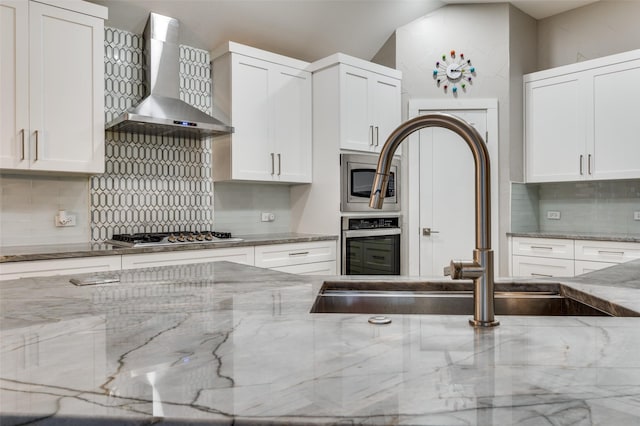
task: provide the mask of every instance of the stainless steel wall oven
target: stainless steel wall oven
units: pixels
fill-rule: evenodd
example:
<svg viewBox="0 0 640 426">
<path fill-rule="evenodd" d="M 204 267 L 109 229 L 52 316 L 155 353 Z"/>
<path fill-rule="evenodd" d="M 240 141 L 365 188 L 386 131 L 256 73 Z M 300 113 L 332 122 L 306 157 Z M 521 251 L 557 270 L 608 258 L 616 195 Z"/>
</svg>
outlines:
<svg viewBox="0 0 640 426">
<path fill-rule="evenodd" d="M 369 200 L 374 179 L 378 160 L 378 155 L 372 154 L 341 154 L 340 158 L 341 170 L 341 212 L 367 212 L 380 211 L 369 208 Z M 385 211 L 400 211 L 400 163 L 399 159 L 393 159 L 390 171 L 391 174 L 382 210 Z"/>
<path fill-rule="evenodd" d="M 342 222 L 342 275 L 400 275 L 401 216 L 391 217 L 343 217 Z"/>
</svg>

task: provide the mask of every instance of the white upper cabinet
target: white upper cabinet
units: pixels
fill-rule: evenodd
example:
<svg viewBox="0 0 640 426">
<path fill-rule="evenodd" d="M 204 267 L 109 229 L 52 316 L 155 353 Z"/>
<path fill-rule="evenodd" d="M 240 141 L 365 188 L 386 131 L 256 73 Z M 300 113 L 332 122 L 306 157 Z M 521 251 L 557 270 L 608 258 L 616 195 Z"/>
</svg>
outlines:
<svg viewBox="0 0 640 426">
<path fill-rule="evenodd" d="M 213 104 L 228 116 L 235 130 L 233 134 L 215 138 L 213 144 L 213 181 L 224 181 L 233 180 L 296 183 L 311 183 L 312 148 L 311 107 L 311 73 L 306 71 L 307 63 L 228 41 L 222 48 L 213 52 Z"/>
<path fill-rule="evenodd" d="M 640 178 L 640 122 L 634 102 L 640 95 L 640 50 L 625 53 L 539 72 L 524 76 L 525 106 L 525 158 L 527 182 L 575 181 L 589 179 L 619 179 Z"/>
<path fill-rule="evenodd" d="M 102 173 L 104 169 L 104 20 L 107 16 L 107 8 L 82 1 L 70 2 L 46 2 L 2 0 L 0 4 L 1 30 L 1 93 L 0 168 L 7 170 L 22 170 L 51 172 Z"/>
<path fill-rule="evenodd" d="M 314 97 L 319 96 L 326 99 L 317 103 L 327 109 L 319 114 L 333 115 L 334 104 L 338 106 L 338 114 L 335 125 L 339 126 L 338 135 L 341 149 L 368 152 L 379 152 L 390 133 L 401 123 L 401 75 L 399 71 L 342 54 L 336 54 L 311 64 L 314 71 Z"/>
</svg>

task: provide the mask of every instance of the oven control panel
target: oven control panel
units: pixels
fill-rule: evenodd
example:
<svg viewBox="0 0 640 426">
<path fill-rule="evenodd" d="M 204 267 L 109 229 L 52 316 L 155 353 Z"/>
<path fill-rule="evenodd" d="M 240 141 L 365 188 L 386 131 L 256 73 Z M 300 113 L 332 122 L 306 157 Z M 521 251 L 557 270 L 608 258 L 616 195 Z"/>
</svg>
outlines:
<svg viewBox="0 0 640 426">
<path fill-rule="evenodd" d="M 400 228 L 400 216 L 395 216 L 393 217 L 370 217 L 362 218 L 364 217 L 354 218 L 344 218 L 345 223 L 343 229 L 353 230 L 364 229 L 393 228 Z"/>
</svg>

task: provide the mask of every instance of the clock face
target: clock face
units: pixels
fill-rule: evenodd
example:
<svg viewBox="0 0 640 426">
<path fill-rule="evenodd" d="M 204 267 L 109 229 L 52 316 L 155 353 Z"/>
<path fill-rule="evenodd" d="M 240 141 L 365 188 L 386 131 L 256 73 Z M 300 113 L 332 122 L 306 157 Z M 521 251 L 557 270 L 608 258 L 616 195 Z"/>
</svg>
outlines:
<svg viewBox="0 0 640 426">
<path fill-rule="evenodd" d="M 447 66 L 446 71 L 446 75 L 448 79 L 453 80 L 459 80 L 462 75 L 462 64 L 454 63 L 452 63 Z"/>
<path fill-rule="evenodd" d="M 433 71 L 433 77 L 438 87 L 442 87 L 446 93 L 450 90 L 452 94 L 457 95 L 459 89 L 466 92 L 468 86 L 471 85 L 476 73 L 475 67 L 472 65 L 470 60 L 465 58 L 463 53 L 457 54 L 453 49 L 449 55 L 442 55 L 441 60 L 436 62 L 436 67 Z"/>
</svg>

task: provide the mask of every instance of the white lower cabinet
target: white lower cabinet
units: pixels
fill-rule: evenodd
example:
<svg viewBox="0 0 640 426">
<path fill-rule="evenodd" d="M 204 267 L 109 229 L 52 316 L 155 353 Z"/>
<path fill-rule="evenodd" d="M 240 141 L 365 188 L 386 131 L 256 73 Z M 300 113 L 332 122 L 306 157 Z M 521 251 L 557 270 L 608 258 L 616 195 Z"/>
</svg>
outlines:
<svg viewBox="0 0 640 426">
<path fill-rule="evenodd" d="M 511 237 L 511 276 L 545 277 L 574 276 L 580 275 L 636 259 L 640 259 L 640 243 L 607 241 L 539 238 Z"/>
<path fill-rule="evenodd" d="M 619 264 L 617 263 L 602 262 L 588 261 L 576 260 L 574 267 L 575 274 L 576 276 L 592 272 L 612 266 Z"/>
<path fill-rule="evenodd" d="M 89 273 L 113 271 L 121 271 L 121 255 L 114 256 L 99 256 L 76 258 L 10 262 L 0 264 L 0 280 L 5 280 L 57 275 Z"/>
<path fill-rule="evenodd" d="M 528 277 L 570 277 L 574 275 L 574 263 L 573 259 L 562 259 L 538 257 L 526 256 L 513 256 L 512 260 L 513 276 Z"/>
<path fill-rule="evenodd" d="M 254 251 L 252 246 L 246 247 L 239 247 L 202 250 L 173 251 L 169 252 L 147 253 L 122 255 L 122 269 L 130 269 L 161 266 L 167 266 L 198 263 L 202 263 L 218 261 L 228 261 L 250 265 L 254 265 Z"/>
<path fill-rule="evenodd" d="M 302 264 L 280 267 L 269 268 L 281 272 L 303 275 L 336 275 L 337 262 L 335 261 L 319 262 Z"/>
<path fill-rule="evenodd" d="M 0 263 L 0 280 L 6 280 L 31 277 L 116 271 L 139 268 L 154 267 L 225 261 L 266 268 L 289 273 L 308 275 L 335 275 L 337 271 L 337 240 L 332 240 L 320 241 L 207 249 L 142 253 L 107 256 L 94 256 L 74 258 Z"/>
<path fill-rule="evenodd" d="M 337 271 L 337 243 L 334 239 L 330 241 L 322 241 L 255 246 L 255 266 L 273 269 L 280 271 L 307 275 L 318 274 L 325 274 L 334 275 Z"/>
</svg>

